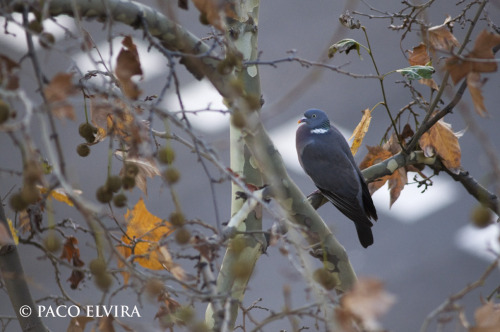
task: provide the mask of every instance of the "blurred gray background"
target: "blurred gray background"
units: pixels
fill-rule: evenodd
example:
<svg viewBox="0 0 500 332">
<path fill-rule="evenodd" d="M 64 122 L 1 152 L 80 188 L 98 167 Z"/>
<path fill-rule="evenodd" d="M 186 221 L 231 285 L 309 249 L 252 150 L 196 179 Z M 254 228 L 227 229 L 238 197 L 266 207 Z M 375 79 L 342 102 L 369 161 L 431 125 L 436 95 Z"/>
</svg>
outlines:
<svg viewBox="0 0 500 332">
<path fill-rule="evenodd" d="M 426 316 L 451 295 L 479 278 L 494 256 L 489 253 L 489 248 L 498 251 L 498 224 L 479 231 L 471 226 L 470 212 L 478 204 L 463 188 L 443 173 L 424 194 L 415 184 L 406 186 L 397 202 L 389 210 L 389 195 L 385 186 L 373 196 L 380 219 L 373 228 L 375 244 L 365 250 L 359 244 L 352 224 L 331 205 L 322 207 L 319 212 L 345 247 L 358 275 L 378 278 L 384 282 L 387 290 L 396 296 L 397 301 L 382 321 L 384 328 L 393 331 L 414 331 L 419 329 Z M 316 189 L 297 164 L 294 145 L 296 122 L 307 108 L 318 108 L 325 110 L 333 121 L 349 136 L 361 118 L 361 111 L 383 100 L 377 80 L 350 78 L 325 69 L 320 76 L 304 85 L 292 97 L 287 94 L 313 70 L 292 62 L 271 66 L 260 66 L 260 72 L 265 103 L 262 113 L 267 128 L 283 156 L 292 177 L 306 195 Z M 345 4 L 329 1 L 274 0 L 261 2 L 259 25 L 259 48 L 263 61 L 286 58 L 292 49 L 298 57 L 313 61 L 324 57 L 334 32 L 339 28 L 338 18 Z M 230 218 L 230 191 L 228 182 L 216 185 L 217 203 L 214 207 L 207 178 L 195 155 L 174 142 L 178 158 L 175 163 L 182 173 L 182 178 L 176 189 L 187 217 L 215 223 L 216 208 L 223 221 Z M 244 302 L 246 306 L 262 297 L 261 305 L 278 312 L 283 307 L 283 285 L 290 285 L 294 291 L 292 297 L 295 306 L 303 305 L 308 300 L 301 277 L 275 247 L 270 247 L 259 261 Z M 84 120 L 83 106 L 76 123 L 58 122 L 68 166 L 74 184 L 92 199 L 96 188 L 106 179 L 107 142 L 93 147 L 90 158 L 80 158 L 74 150 L 82 140 L 77 133 L 77 125 Z M 388 29 L 389 21 L 356 16 L 366 26 L 377 65 L 382 73 L 408 66 L 401 52 L 417 45 L 420 41 L 418 31 L 412 31 L 400 45 L 401 34 Z M 488 81 L 483 90 L 489 118 L 475 116 L 467 91 L 455 112 L 446 118 L 456 132 L 469 127 L 461 114 L 471 114 L 477 126 L 486 134 L 495 152 L 499 152 L 499 102 L 500 75 L 496 73 L 487 75 Z M 75 44 L 56 25 L 48 24 L 56 36 L 58 50 L 39 50 L 44 72 L 50 78 L 57 72 L 70 70 L 75 64 L 83 70 L 89 70 L 90 62 L 74 49 Z M 166 62 L 156 50 L 147 51 L 147 44 L 139 33 L 117 24 L 115 33 L 132 34 L 138 47 L 144 72 L 140 87 L 148 95 L 159 94 L 166 78 Z M 30 247 L 20 246 L 20 253 L 36 299 L 55 292 L 53 270 L 40 252 Z M 228 117 L 216 113 L 191 117 L 191 121 L 199 133 L 216 148 L 221 158 L 229 164 Z M 460 140 L 463 167 L 481 182 L 488 186 L 491 167 L 481 141 L 469 129 Z M 206 82 L 196 82 L 179 64 L 177 68 L 186 109 L 200 109 L 209 105 L 215 109 L 222 107 L 221 99 Z M 158 216 L 166 218 L 174 208 L 168 191 L 157 179 L 149 180 L 149 197 L 136 189 L 129 196 L 130 206 L 143 196 L 149 211 Z M 355 53 L 337 55 L 329 64 L 342 65 L 344 70 L 360 74 L 375 74 L 370 58 L 363 50 L 361 61 Z M 497 269 L 481 289 L 471 293 L 462 300 L 468 321 L 473 323 L 473 311 L 498 284 L 500 277 Z M 393 74 L 385 81 L 389 106 L 394 113 L 410 101 L 408 90 L 402 88 L 401 77 Z M 26 50 L 24 34 L 12 28 L 16 35 L 0 34 L 0 52 L 19 60 Z M 0 133 L 0 169 L 21 169 L 19 153 L 7 135 Z M 389 118 L 381 106 L 375 110 L 364 144 L 377 145 L 389 124 Z M 447 15 L 456 16 L 463 6 L 455 6 L 455 2 L 440 0 L 432 6 L 427 19 L 434 25 L 441 24 Z M 179 21 L 200 37 L 207 36 L 207 28 L 199 24 L 197 11 L 191 3 L 189 12 L 177 11 Z M 155 304 L 145 300 L 141 319 L 129 321 L 130 325 L 141 329 L 156 329 L 157 321 L 150 324 L 157 310 Z M 83 23 L 104 55 L 109 53 L 106 49 L 106 30 L 101 23 L 92 21 Z M 68 293 L 84 303 L 94 304 L 97 294 L 91 281 L 87 279 L 75 292 L 67 287 Z M 23 60 L 22 87 L 30 94 L 35 94 L 37 88 L 29 61 Z M 3 197 L 21 179 L 0 171 L 0 193 Z M 366 45 L 362 31 L 340 28 L 338 38 L 352 38 Z M 77 222 L 84 221 L 70 208 L 56 202 L 58 218 L 71 217 Z M 399 10 L 402 4 L 392 1 L 373 1 L 373 6 L 391 12 Z M 0 292 L 0 316 L 14 315 L 5 292 Z M 46 319 L 49 327 L 56 331 L 66 329 L 69 319 Z M 286 319 L 268 325 L 266 331 L 290 330 L 290 324 Z M 487 10 L 493 20 L 500 18 L 500 2 L 492 0 Z M 92 259 L 93 251 L 91 243 L 80 242 L 82 256 Z M 136 297 L 115 297 L 116 304 L 136 303 Z M 454 34 L 461 42 L 466 30 L 456 25 Z M 70 18 L 61 17 L 57 20 L 70 29 L 74 26 Z M 361 12 L 375 15 L 361 1 L 356 8 Z M 265 318 L 269 313 L 257 309 L 252 312 L 255 318 Z M 314 331 L 314 321 L 305 318 L 301 323 Z M 473 40 L 485 25 L 483 20 L 471 35 Z M 175 97 L 165 99 L 165 107 L 175 107 Z M 358 163 L 367 152 L 363 145 L 356 156 Z M 17 322 L 12 322 L 6 330 L 19 331 Z M 64 269 L 61 276 L 63 284 L 71 272 Z M 121 38 L 115 38 L 115 56 L 119 50 Z M 199 319 L 203 317 L 204 305 L 197 305 Z M 143 2 L 161 8 L 156 0 Z M 272 219 L 266 218 L 265 229 L 271 227 Z M 39 129 L 33 124 L 32 133 L 36 138 Z M 8 208 L 6 212 L 11 219 L 14 213 Z M 448 330 L 454 330 L 454 323 L 447 326 Z M 467 17 L 472 18 L 474 8 Z M 429 330 L 437 329 L 434 323 Z"/>
</svg>

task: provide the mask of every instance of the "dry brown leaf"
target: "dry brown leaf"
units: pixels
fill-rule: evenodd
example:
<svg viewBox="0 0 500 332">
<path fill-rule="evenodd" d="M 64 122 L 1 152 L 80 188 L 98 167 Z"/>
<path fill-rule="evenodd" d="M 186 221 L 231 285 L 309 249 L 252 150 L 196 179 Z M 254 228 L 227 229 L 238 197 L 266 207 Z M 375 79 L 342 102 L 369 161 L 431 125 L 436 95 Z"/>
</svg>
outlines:
<svg viewBox="0 0 500 332">
<path fill-rule="evenodd" d="M 166 294 L 164 294 L 159 297 L 160 305 L 157 312 L 154 317 L 154 319 L 158 319 L 160 327 L 164 329 L 171 329 L 174 325 L 178 325 L 183 326 L 190 322 L 182 320 L 182 318 L 175 314 L 181 306 L 181 304 L 174 300 Z"/>
<path fill-rule="evenodd" d="M 80 257 L 80 254 L 78 246 L 77 247 L 78 242 L 77 238 L 73 237 L 74 236 L 69 236 L 66 240 L 63 247 L 63 250 L 60 257 L 62 259 L 67 259 L 69 263 L 73 258 L 74 257 Z"/>
<path fill-rule="evenodd" d="M 424 43 L 420 43 L 419 45 L 408 51 L 409 55 L 408 61 L 409 61 L 410 66 L 420 65 L 424 66 L 430 62 L 430 58 L 427 52 L 427 48 L 425 44 Z"/>
<path fill-rule="evenodd" d="M 82 28 L 81 29 L 83 37 L 82 40 L 80 47 L 82 51 L 87 52 L 91 51 L 93 49 L 92 48 L 96 47 L 96 46 L 89 32 L 86 30 Z"/>
<path fill-rule="evenodd" d="M 19 78 L 18 76 L 19 64 L 8 57 L 0 53 L 0 87 L 4 88 L 8 90 L 15 90 L 19 88 Z"/>
<path fill-rule="evenodd" d="M 385 314 L 395 302 L 395 296 L 385 291 L 382 282 L 378 280 L 369 278 L 359 278 L 352 290 L 345 294 L 341 299 L 341 307 L 343 310 L 343 316 L 341 320 L 344 323 L 351 323 L 345 318 L 350 316 L 351 317 L 362 324 L 362 326 L 368 330 L 378 330 L 381 328 L 379 318 Z"/>
<path fill-rule="evenodd" d="M 364 109 L 366 110 L 362 111 L 363 115 L 362 118 L 357 126 L 353 132 L 352 136 L 348 139 L 350 140 L 354 138 L 353 142 L 351 146 L 351 152 L 354 156 L 356 154 L 358 150 L 362 143 L 363 139 L 367 132 L 372 118 L 371 115 L 371 111 L 368 109 Z"/>
<path fill-rule="evenodd" d="M 57 73 L 52 79 L 48 85 L 44 88 L 44 92 L 48 102 L 49 102 L 52 113 L 57 117 L 61 119 L 67 118 L 65 119 L 75 120 L 76 118 L 73 107 L 71 104 L 66 101 L 67 97 L 72 95 L 78 92 L 78 91 L 72 81 L 73 73 Z"/>
<path fill-rule="evenodd" d="M 439 156 L 445 167 L 454 172 L 458 172 L 461 164 L 461 151 L 457 135 L 452 130 L 450 124 L 441 119 L 426 132 L 421 137 L 419 141 L 420 146 L 426 157 L 432 157 L 435 155 Z"/>
<path fill-rule="evenodd" d="M 414 66 L 419 65 L 424 66 L 430 64 L 431 60 L 428 54 L 426 45 L 423 42 L 410 51 L 408 51 L 409 55 L 409 62 L 410 66 Z M 420 79 L 419 82 L 420 83 L 428 86 L 435 90 L 438 90 L 438 86 L 433 79 Z"/>
<path fill-rule="evenodd" d="M 138 112 L 138 109 L 131 110 L 123 101 L 117 98 L 109 99 L 104 95 L 90 96 L 91 123 L 98 128 L 98 132 L 93 143 L 95 144 L 103 140 L 107 135 L 112 134 L 126 144 L 132 149 L 137 148 L 138 144 L 142 142 L 147 138 L 148 132 L 148 126 L 138 121 L 134 115 L 133 111 Z"/>
<path fill-rule="evenodd" d="M 359 165 L 360 169 L 364 169 L 376 164 L 380 163 L 388 158 L 392 157 L 392 153 L 379 146 L 366 146 L 368 150 L 367 154 Z M 377 180 L 368 184 L 368 187 L 371 195 L 384 185 L 391 176 L 385 176 Z"/>
<path fill-rule="evenodd" d="M 208 23 L 212 25 L 216 28 L 221 31 L 225 31 L 225 26 L 224 21 L 225 17 L 229 17 L 237 20 L 237 16 L 235 13 L 231 2 L 223 0 L 193 0 L 193 3 L 200 12 L 203 17 Z"/>
<path fill-rule="evenodd" d="M 164 245 L 159 248 L 159 253 L 158 257 L 160 261 L 163 265 L 165 269 L 172 273 L 173 276 L 177 279 L 181 281 L 185 281 L 186 279 L 186 274 L 182 267 L 173 261 L 173 260 L 166 246 Z"/>
<path fill-rule="evenodd" d="M 385 176 L 375 181 L 368 184 L 368 188 L 371 195 L 383 186 L 388 180 L 388 187 L 390 194 L 390 208 L 395 203 L 407 182 L 407 172 L 406 168 L 398 168 L 393 174 Z M 390 139 L 385 143 L 383 147 L 377 146 L 367 146 L 368 153 L 359 166 L 361 170 L 379 163 L 399 152 L 401 149 L 395 135 L 392 135 Z"/>
<path fill-rule="evenodd" d="M 98 328 L 98 330 L 100 332 L 115 332 L 115 329 L 113 325 L 114 320 L 115 320 L 113 316 L 111 315 L 107 316 L 102 317 L 99 321 Z"/>
<path fill-rule="evenodd" d="M 22 210 L 24 211 L 19 212 L 19 228 L 22 234 L 26 234 L 26 233 L 31 231 L 31 223 L 30 218 L 26 210 Z M 40 226 L 38 223 L 38 228 L 40 228 Z"/>
<path fill-rule="evenodd" d="M 484 117 L 488 114 L 484 104 L 484 99 L 482 95 L 481 89 L 484 84 L 484 80 L 481 80 L 480 74 L 476 72 L 472 72 L 467 75 L 467 83 L 468 89 L 473 101 L 475 111 L 481 116 Z"/>
<path fill-rule="evenodd" d="M 214 258 L 213 243 L 210 243 L 206 238 L 196 235 L 191 238 L 190 242 L 193 246 L 193 248 L 197 250 L 200 254 L 203 257 L 208 261 L 212 261 Z"/>
<path fill-rule="evenodd" d="M 460 58 L 456 56 L 449 57 L 446 61 L 446 68 L 449 72 L 455 85 L 459 82 L 471 72 L 476 72 L 480 73 L 489 72 L 495 72 L 498 67 L 493 53 L 492 48 L 500 43 L 500 34 L 491 33 L 486 30 L 483 30 L 476 39 L 473 50 L 463 58 Z M 482 60 L 492 60 L 490 61 L 481 61 Z M 476 61 L 477 58 L 480 61 Z"/>
<path fill-rule="evenodd" d="M 451 51 L 453 47 L 457 47 L 461 45 L 458 41 L 448 28 L 448 24 L 451 18 L 448 16 L 443 24 L 429 28 L 428 31 L 428 37 L 431 48 L 438 50 L 447 51 Z"/>
<path fill-rule="evenodd" d="M 79 316 L 71 318 L 70 323 L 66 331 L 67 332 L 84 332 L 85 330 L 86 324 L 94 320 L 94 318 L 92 317 L 82 316 Z"/>
<path fill-rule="evenodd" d="M 107 134 L 107 118 L 108 114 L 113 114 L 116 107 L 112 101 L 110 101 L 106 95 L 93 95 L 89 97 L 90 101 L 90 109 L 91 121 L 94 126 L 98 128 L 102 128 L 106 130 L 106 136 Z"/>
<path fill-rule="evenodd" d="M 401 150 L 401 148 L 398 137 L 397 136 L 394 132 L 389 139 L 389 140 L 386 141 L 383 146 L 384 149 L 389 151 L 394 155 L 400 152 Z"/>
<path fill-rule="evenodd" d="M 474 315 L 476 323 L 476 326 L 470 328 L 468 332 L 500 332 L 500 305 L 492 302 L 493 301 L 488 301 L 482 306 L 477 309 L 476 310 Z"/>
<path fill-rule="evenodd" d="M 472 58 L 485 59 L 489 59 L 494 61 L 486 62 L 475 62 L 473 71 L 480 72 L 495 72 L 498 66 L 495 60 L 495 56 L 492 49 L 496 46 L 500 44 L 500 34 L 495 33 L 483 30 L 476 39 L 473 50 L 469 53 L 468 57 Z"/>
<path fill-rule="evenodd" d="M 409 123 L 407 123 L 404 127 L 402 132 L 401 133 L 401 138 L 403 141 L 409 138 L 413 137 L 414 133 L 414 132 Z"/>
<path fill-rule="evenodd" d="M 388 184 L 388 188 L 390 191 L 390 208 L 394 204 L 399 197 L 401 192 L 404 188 L 407 182 L 407 170 L 403 167 L 397 170 L 390 176 Z"/>
<path fill-rule="evenodd" d="M 400 168 L 390 176 L 388 180 L 388 188 L 390 192 L 390 208 L 394 204 L 399 197 L 401 192 L 404 188 L 407 182 L 407 168 Z M 401 151 L 401 147 L 398 140 L 397 136 L 394 132 L 387 142 L 383 146 L 384 149 L 390 151 L 394 156 Z"/>
<path fill-rule="evenodd" d="M 85 278 L 85 274 L 81 271 L 77 269 L 73 269 L 70 278 L 67 280 L 71 283 L 70 284 L 71 289 L 76 289 L 81 281 Z M 79 257 L 79 251 L 77 256 L 76 253 L 73 257 L 73 266 L 76 267 L 80 267 L 84 265 L 84 263 Z"/>
<path fill-rule="evenodd" d="M 137 165 L 139 171 L 135 178 L 135 182 L 136 186 L 140 189 L 147 195 L 147 177 L 151 178 L 161 175 L 160 171 L 156 163 L 155 159 L 151 158 L 150 159 L 129 157 L 125 157 L 124 153 L 120 151 L 116 151 L 115 154 L 125 161 L 125 164 L 130 163 Z M 124 175 L 124 170 L 123 167 L 120 171 L 120 175 Z"/>
<path fill-rule="evenodd" d="M 148 211 L 142 198 L 141 198 L 134 207 L 132 211 L 128 210 L 124 217 L 128 220 L 126 235 L 122 236 L 122 241 L 127 244 L 131 244 L 131 239 L 140 239 L 141 241 L 136 243 L 134 249 L 134 254 L 142 257 L 137 257 L 134 261 L 146 268 L 156 270 L 160 270 L 164 268 L 160 258 L 157 243 L 164 237 L 169 235 L 173 230 L 169 222 L 162 219 L 152 214 Z M 122 247 L 121 251 L 126 259 L 131 253 L 130 248 Z"/>
<path fill-rule="evenodd" d="M 129 99 L 135 100 L 139 97 L 142 91 L 138 87 L 136 83 L 132 81 L 132 77 L 136 75 L 143 75 L 143 74 L 137 49 L 130 36 L 126 36 L 122 42 L 123 47 L 120 52 L 117 58 L 117 62 L 115 70 L 115 73 L 120 83 L 123 92 Z"/>
</svg>

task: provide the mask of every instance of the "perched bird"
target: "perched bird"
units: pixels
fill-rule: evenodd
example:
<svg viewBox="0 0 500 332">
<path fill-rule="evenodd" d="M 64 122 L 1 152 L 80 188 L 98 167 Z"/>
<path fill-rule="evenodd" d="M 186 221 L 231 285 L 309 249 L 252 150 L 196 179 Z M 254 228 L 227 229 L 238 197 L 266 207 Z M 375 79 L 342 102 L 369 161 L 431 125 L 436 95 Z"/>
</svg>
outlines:
<svg viewBox="0 0 500 332">
<path fill-rule="evenodd" d="M 299 126 L 296 133 L 296 147 L 299 161 L 303 169 L 311 178 L 316 186 L 325 197 L 346 216 L 354 222 L 360 243 L 365 248 L 373 244 L 372 223 L 370 219 L 377 220 L 377 213 L 366 183 L 362 174 L 355 162 L 347 142 L 338 129 L 331 125 L 327 115 L 321 110 L 312 109 L 304 112 L 304 117 L 299 120 Z"/>
</svg>

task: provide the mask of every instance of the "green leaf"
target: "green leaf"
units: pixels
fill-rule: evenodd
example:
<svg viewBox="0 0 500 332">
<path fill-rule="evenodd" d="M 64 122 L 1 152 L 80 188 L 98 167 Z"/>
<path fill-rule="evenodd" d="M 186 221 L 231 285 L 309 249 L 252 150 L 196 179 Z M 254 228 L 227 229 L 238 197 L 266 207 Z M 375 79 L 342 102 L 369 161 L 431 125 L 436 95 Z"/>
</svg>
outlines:
<svg viewBox="0 0 500 332">
<path fill-rule="evenodd" d="M 345 52 L 347 55 L 351 50 L 355 49 L 360 57 L 361 59 L 360 50 L 360 46 L 361 46 L 365 47 L 353 39 L 344 39 L 336 43 L 331 46 L 330 47 L 328 51 L 328 55 L 331 59 L 333 57 L 335 53 L 339 52 L 340 53 Z"/>
<path fill-rule="evenodd" d="M 417 65 L 397 70 L 395 71 L 400 73 L 409 80 L 430 79 L 435 71 L 433 67 L 429 66 L 428 66 Z"/>
</svg>

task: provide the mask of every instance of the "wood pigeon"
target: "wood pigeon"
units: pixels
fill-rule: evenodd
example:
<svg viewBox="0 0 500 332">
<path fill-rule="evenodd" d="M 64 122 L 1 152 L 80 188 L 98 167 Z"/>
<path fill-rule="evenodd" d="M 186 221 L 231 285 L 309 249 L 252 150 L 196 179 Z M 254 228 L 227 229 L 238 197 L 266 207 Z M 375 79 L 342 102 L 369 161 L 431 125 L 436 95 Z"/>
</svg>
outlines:
<svg viewBox="0 0 500 332">
<path fill-rule="evenodd" d="M 322 110 L 312 109 L 304 112 L 304 117 L 299 120 L 299 126 L 296 133 L 296 147 L 299 161 L 303 169 L 311 178 L 316 186 L 325 197 L 346 216 L 354 222 L 361 245 L 365 248 L 373 244 L 372 223 L 370 219 L 377 220 L 377 213 L 366 183 L 362 174 L 355 162 L 347 142 L 338 129 L 331 125 L 327 116 Z"/>
</svg>

